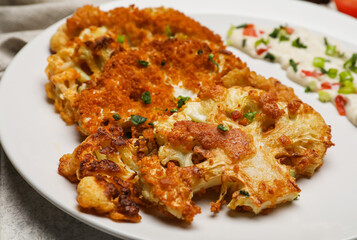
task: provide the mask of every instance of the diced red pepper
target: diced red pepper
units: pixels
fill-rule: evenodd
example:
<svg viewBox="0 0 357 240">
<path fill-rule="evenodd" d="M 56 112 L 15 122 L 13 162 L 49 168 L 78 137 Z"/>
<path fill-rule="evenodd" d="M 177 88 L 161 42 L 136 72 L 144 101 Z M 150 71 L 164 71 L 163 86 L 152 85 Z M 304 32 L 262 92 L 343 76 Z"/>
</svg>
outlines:
<svg viewBox="0 0 357 240">
<path fill-rule="evenodd" d="M 286 26 L 285 28 L 286 32 L 290 35 L 294 32 L 294 29 Z"/>
<path fill-rule="evenodd" d="M 314 77 L 318 77 L 324 74 L 314 71 L 301 70 L 301 71 L 305 76 Z"/>
<path fill-rule="evenodd" d="M 321 85 L 321 89 L 332 89 L 332 84 L 328 82 L 323 82 Z"/>
<path fill-rule="evenodd" d="M 255 26 L 252 24 L 248 24 L 247 27 L 246 26 L 243 30 L 243 34 L 244 36 L 248 36 L 257 37 L 257 32 L 256 34 Z"/>
<path fill-rule="evenodd" d="M 345 116 L 346 114 L 345 107 L 344 107 L 347 102 L 345 98 L 343 96 L 339 95 L 337 95 L 336 99 L 335 97 L 335 102 L 338 113 L 342 116 Z"/>
<path fill-rule="evenodd" d="M 340 83 L 332 83 L 333 86 L 340 86 Z"/>
<path fill-rule="evenodd" d="M 260 49 L 256 49 L 256 53 L 259 55 L 260 55 L 267 51 L 269 49 L 267 48 L 258 48 Z"/>
<path fill-rule="evenodd" d="M 261 30 L 259 32 L 260 34 L 264 34 L 265 32 Z"/>
</svg>

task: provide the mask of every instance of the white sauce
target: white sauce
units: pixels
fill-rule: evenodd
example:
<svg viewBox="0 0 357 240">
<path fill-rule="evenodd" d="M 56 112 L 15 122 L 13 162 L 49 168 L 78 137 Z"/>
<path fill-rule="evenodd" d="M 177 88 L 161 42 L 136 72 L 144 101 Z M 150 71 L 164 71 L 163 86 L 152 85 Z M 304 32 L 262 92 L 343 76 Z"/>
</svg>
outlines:
<svg viewBox="0 0 357 240">
<path fill-rule="evenodd" d="M 269 60 L 265 58 L 268 52 L 275 57 L 274 62 L 278 62 L 287 72 L 288 77 L 292 80 L 305 87 L 309 86 L 310 90 L 317 92 L 322 90 L 328 92 L 331 98 L 331 102 L 336 105 L 335 98 L 339 95 L 343 96 L 346 101 L 345 108 L 347 118 L 357 127 L 357 74 L 349 70 L 353 77 L 354 93 L 348 94 L 342 94 L 338 92 L 340 85 L 339 80 L 339 73 L 347 70 L 343 66 L 346 61 L 351 58 L 353 52 L 340 49 L 339 43 L 332 39 L 328 39 L 328 44 L 336 46 L 336 50 L 344 54 L 344 57 L 333 56 L 329 56 L 325 54 L 326 47 L 324 38 L 323 36 L 315 35 L 304 29 L 294 28 L 292 34 L 285 34 L 290 39 L 287 41 L 279 41 L 279 37 L 273 38 L 269 36 L 275 29 L 271 27 L 265 27 L 254 25 L 256 36 L 247 36 L 243 35 L 243 28 L 235 28 L 228 33 L 227 43 L 241 50 L 254 58 Z M 321 74 L 320 68 L 314 67 L 313 63 L 314 57 L 319 57 L 325 59 L 324 70 L 334 69 L 338 70 L 337 77 L 331 78 L 326 74 Z M 308 47 L 306 48 L 298 48 L 292 46 L 292 42 L 300 37 L 300 42 Z M 297 70 L 296 73 L 290 63 L 290 58 L 297 64 Z M 259 39 L 270 40 L 267 44 L 261 43 L 257 46 L 256 43 Z M 305 71 L 316 72 L 317 76 L 307 76 Z M 330 85 L 332 89 L 326 89 L 325 85 Z M 259 49 L 267 49 L 265 52 Z M 263 52 L 259 56 L 259 51 Z M 242 42 L 245 42 L 244 47 Z"/>
</svg>

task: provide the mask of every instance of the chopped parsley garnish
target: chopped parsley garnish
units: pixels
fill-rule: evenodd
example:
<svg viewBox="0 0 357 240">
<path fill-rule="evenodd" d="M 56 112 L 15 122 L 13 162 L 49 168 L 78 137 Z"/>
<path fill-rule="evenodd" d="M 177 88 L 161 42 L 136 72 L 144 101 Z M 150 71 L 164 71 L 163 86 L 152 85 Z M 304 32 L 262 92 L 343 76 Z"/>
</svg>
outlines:
<svg viewBox="0 0 357 240">
<path fill-rule="evenodd" d="M 299 200 L 297 199 L 301 196 L 300 195 L 299 193 L 298 195 L 295 199 L 294 197 L 294 200 Z"/>
<path fill-rule="evenodd" d="M 307 48 L 307 46 L 300 42 L 300 37 L 299 37 L 292 42 L 292 46 L 298 48 L 305 48 L 303 49 Z"/>
<path fill-rule="evenodd" d="M 161 66 L 165 66 L 166 63 L 163 59 L 161 62 Z"/>
<path fill-rule="evenodd" d="M 357 59 L 357 53 L 354 53 L 351 57 L 351 58 L 346 61 L 343 66 L 345 69 L 349 69 L 354 70 L 353 68 L 355 67 Z"/>
<path fill-rule="evenodd" d="M 294 178 L 296 178 L 296 170 L 294 169 L 290 169 L 290 176 Z"/>
<path fill-rule="evenodd" d="M 173 113 L 177 112 L 179 110 L 176 108 L 172 109 L 171 108 L 170 112 Z"/>
<path fill-rule="evenodd" d="M 117 113 L 115 113 L 111 116 L 113 117 L 115 121 L 119 121 L 121 118 L 119 114 Z"/>
<path fill-rule="evenodd" d="M 320 68 L 320 72 L 323 74 L 327 74 L 328 72 L 326 69 L 322 68 Z"/>
<path fill-rule="evenodd" d="M 297 72 L 297 63 L 292 59 L 290 59 L 289 62 L 291 67 L 293 68 L 294 72 Z"/>
<path fill-rule="evenodd" d="M 154 124 L 150 122 L 150 123 L 147 124 L 153 126 L 154 126 Z"/>
<path fill-rule="evenodd" d="M 137 62 L 144 67 L 148 67 L 149 66 L 149 62 L 144 60 L 138 60 Z"/>
<path fill-rule="evenodd" d="M 246 45 L 246 39 L 243 39 L 242 42 L 242 47 L 244 48 Z"/>
<path fill-rule="evenodd" d="M 116 41 L 117 39 L 117 42 L 121 44 L 124 43 L 125 39 L 125 36 L 123 35 L 118 35 Z"/>
<path fill-rule="evenodd" d="M 247 24 L 242 24 L 235 27 L 237 29 L 241 28 L 245 28 L 249 25 Z"/>
<path fill-rule="evenodd" d="M 218 70 L 219 68 L 219 66 L 217 62 L 213 59 L 214 57 L 214 55 L 213 54 L 209 54 L 208 57 L 211 62 L 217 67 Z"/>
<path fill-rule="evenodd" d="M 245 196 L 247 197 L 251 196 L 248 194 L 250 193 L 244 190 L 240 190 L 240 194 Z"/>
<path fill-rule="evenodd" d="M 310 86 L 307 86 L 305 89 L 305 93 L 311 92 L 311 90 Z"/>
<path fill-rule="evenodd" d="M 197 52 L 197 55 L 201 55 L 203 52 L 202 48 L 201 50 L 200 48 Z"/>
<path fill-rule="evenodd" d="M 276 28 L 274 28 L 273 32 L 268 35 L 273 38 L 277 38 L 279 33 L 280 29 Z"/>
<path fill-rule="evenodd" d="M 328 41 L 326 37 L 324 37 L 324 42 L 325 46 L 329 46 L 329 45 Z"/>
<path fill-rule="evenodd" d="M 257 113 L 256 111 L 252 112 L 248 112 L 243 114 L 243 117 L 247 119 L 251 122 L 253 121 L 255 116 Z"/>
<path fill-rule="evenodd" d="M 217 126 L 217 130 L 218 129 L 225 132 L 229 130 L 229 126 L 227 125 L 220 124 Z"/>
<path fill-rule="evenodd" d="M 289 41 L 290 39 L 290 38 L 284 35 L 283 35 L 281 36 L 280 36 L 279 40 L 280 42 L 285 41 Z"/>
<path fill-rule="evenodd" d="M 172 37 L 173 35 L 173 33 L 170 26 L 168 24 L 165 28 L 164 33 L 167 37 Z"/>
<path fill-rule="evenodd" d="M 145 122 L 147 119 L 146 117 L 143 117 L 139 115 L 131 115 L 131 117 L 130 121 L 135 125 L 136 125 L 136 126 L 141 124 Z"/>
<path fill-rule="evenodd" d="M 150 93 L 151 92 L 147 91 L 143 93 L 141 97 L 141 98 L 145 104 L 150 104 L 151 102 L 151 98 Z"/>
<path fill-rule="evenodd" d="M 177 107 L 178 109 L 182 107 L 186 102 L 190 100 L 190 97 L 186 97 L 180 96 L 178 97 L 179 99 L 177 103 Z"/>
<path fill-rule="evenodd" d="M 275 60 L 275 56 L 272 54 L 268 52 L 264 57 L 266 59 L 270 60 L 272 62 L 276 61 Z"/>
</svg>

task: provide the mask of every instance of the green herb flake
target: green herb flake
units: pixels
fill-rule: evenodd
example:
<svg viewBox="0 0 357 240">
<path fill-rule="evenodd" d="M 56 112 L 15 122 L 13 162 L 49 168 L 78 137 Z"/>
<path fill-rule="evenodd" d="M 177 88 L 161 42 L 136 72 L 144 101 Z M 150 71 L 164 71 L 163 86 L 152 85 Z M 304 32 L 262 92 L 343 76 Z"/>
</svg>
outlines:
<svg viewBox="0 0 357 240">
<path fill-rule="evenodd" d="M 250 193 L 244 190 L 240 190 L 239 194 L 240 192 L 240 194 L 245 196 L 247 197 L 251 196 L 248 194 Z"/>
<path fill-rule="evenodd" d="M 323 74 L 328 74 L 328 71 L 326 69 L 322 68 L 320 68 L 320 72 Z"/>
<path fill-rule="evenodd" d="M 280 42 L 285 41 L 289 41 L 290 39 L 290 38 L 284 35 L 283 35 L 281 36 L 280 36 L 279 40 Z"/>
<path fill-rule="evenodd" d="M 301 196 L 300 195 L 299 193 L 298 195 L 295 199 L 294 197 L 294 200 L 299 200 L 297 199 Z"/>
<path fill-rule="evenodd" d="M 312 91 L 310 87 L 311 86 L 307 86 L 305 89 L 305 93 L 311 92 Z"/>
<path fill-rule="evenodd" d="M 298 48 L 302 48 L 306 49 L 307 47 L 307 46 L 300 42 L 300 37 L 299 37 L 292 42 L 292 46 Z"/>
<path fill-rule="evenodd" d="M 239 25 L 235 27 L 236 29 L 245 28 L 249 25 L 247 24 L 242 24 L 240 25 Z"/>
<path fill-rule="evenodd" d="M 166 63 L 163 59 L 161 62 L 161 66 L 165 66 Z"/>
<path fill-rule="evenodd" d="M 179 110 L 176 108 L 172 109 L 171 108 L 170 112 L 173 113 L 177 112 Z"/>
<path fill-rule="evenodd" d="M 177 107 L 178 109 L 182 107 L 186 102 L 190 100 L 190 97 L 186 97 L 180 96 L 178 97 L 179 99 L 177 103 Z"/>
<path fill-rule="evenodd" d="M 351 57 L 351 58 L 346 61 L 343 66 L 346 69 L 350 69 L 356 65 L 357 57 L 357 53 L 354 53 Z"/>
<path fill-rule="evenodd" d="M 131 117 L 130 121 L 135 125 L 136 125 L 136 126 L 141 124 L 145 122 L 147 119 L 146 117 L 143 117 L 139 115 L 131 115 Z"/>
<path fill-rule="evenodd" d="M 164 33 L 167 37 L 172 37 L 173 35 L 173 33 L 170 26 L 168 24 L 165 28 Z"/>
<path fill-rule="evenodd" d="M 149 66 L 149 62 L 144 60 L 138 60 L 137 62 L 144 67 L 148 67 Z"/>
<path fill-rule="evenodd" d="M 229 130 L 229 126 L 227 125 L 220 124 L 217 126 L 217 130 L 218 129 L 222 131 L 225 132 Z"/>
<path fill-rule="evenodd" d="M 294 178 L 296 178 L 296 170 L 294 169 L 290 169 L 290 176 Z"/>
<path fill-rule="evenodd" d="M 264 57 L 266 59 L 270 60 L 272 62 L 276 61 L 275 60 L 275 56 L 272 54 L 268 52 Z"/>
<path fill-rule="evenodd" d="M 246 44 L 247 39 L 243 39 L 242 42 L 242 46 L 243 48 L 247 45 Z"/>
<path fill-rule="evenodd" d="M 252 112 L 248 112 L 243 114 L 243 117 L 247 119 L 251 122 L 253 121 L 255 116 L 257 113 L 256 111 Z"/>
<path fill-rule="evenodd" d="M 200 48 L 197 52 L 197 55 L 199 55 L 203 54 L 203 50 L 201 49 Z"/>
<path fill-rule="evenodd" d="M 328 41 L 326 37 L 324 37 L 324 43 L 326 47 L 330 45 L 329 44 Z"/>
<path fill-rule="evenodd" d="M 278 28 L 274 28 L 273 32 L 268 35 L 272 38 L 277 38 L 279 33 L 279 29 Z"/>
<path fill-rule="evenodd" d="M 119 114 L 118 113 L 114 113 L 112 116 L 115 121 L 119 121 L 121 118 Z"/>
<path fill-rule="evenodd" d="M 150 104 L 151 102 L 151 96 L 149 91 L 147 91 L 143 93 L 141 97 L 141 100 L 146 104 Z"/>
<path fill-rule="evenodd" d="M 148 124 L 148 125 L 153 126 L 155 125 L 151 122 L 149 123 Z"/>
<path fill-rule="evenodd" d="M 267 45 L 269 43 L 269 39 L 266 39 L 266 40 L 262 38 L 260 39 L 255 42 L 255 48 L 256 48 L 261 44 Z"/>
<path fill-rule="evenodd" d="M 290 59 L 289 62 L 291 67 L 293 68 L 294 72 L 297 72 L 297 63 L 292 59 Z"/>
<path fill-rule="evenodd" d="M 125 36 L 123 35 L 118 35 L 116 41 L 121 44 L 123 44 L 125 40 Z"/>
<path fill-rule="evenodd" d="M 208 57 L 211 62 L 217 67 L 218 70 L 219 68 L 219 66 L 217 62 L 213 59 L 214 57 L 214 55 L 213 54 L 209 54 Z"/>
</svg>

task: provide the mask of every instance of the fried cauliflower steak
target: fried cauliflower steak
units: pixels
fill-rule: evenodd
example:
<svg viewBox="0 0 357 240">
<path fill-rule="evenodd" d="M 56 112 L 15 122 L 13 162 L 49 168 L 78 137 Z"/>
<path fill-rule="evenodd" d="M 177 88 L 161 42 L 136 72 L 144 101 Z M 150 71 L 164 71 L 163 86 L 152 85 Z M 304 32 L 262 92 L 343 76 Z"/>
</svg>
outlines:
<svg viewBox="0 0 357 240">
<path fill-rule="evenodd" d="M 186 39 L 199 39 L 211 44 L 219 46 L 224 46 L 220 37 L 194 20 L 175 10 L 164 8 L 150 8 L 140 10 L 134 6 L 118 8 L 105 12 L 93 6 L 84 6 L 76 11 L 72 17 L 68 18 L 66 23 L 60 27 L 51 39 L 50 46 L 54 54 L 49 57 L 46 72 L 49 82 L 46 86 L 46 90 L 48 97 L 54 101 L 56 111 L 59 112 L 62 118 L 66 123 L 71 124 L 76 122 L 74 114 L 75 110 L 75 103 L 82 90 L 89 88 L 96 85 L 97 78 L 101 73 L 105 64 L 111 56 L 112 52 L 138 47 L 153 40 L 164 40 L 169 38 Z"/>
</svg>

